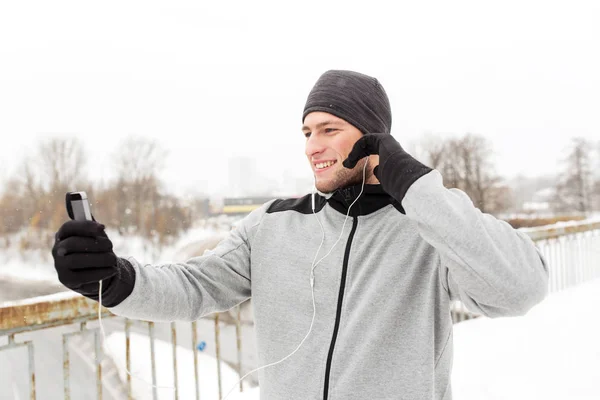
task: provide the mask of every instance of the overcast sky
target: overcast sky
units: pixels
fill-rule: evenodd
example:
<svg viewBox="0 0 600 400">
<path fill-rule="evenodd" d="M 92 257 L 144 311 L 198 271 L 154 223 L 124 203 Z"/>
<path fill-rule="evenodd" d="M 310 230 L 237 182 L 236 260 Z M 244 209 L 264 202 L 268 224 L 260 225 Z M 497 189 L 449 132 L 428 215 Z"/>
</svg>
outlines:
<svg viewBox="0 0 600 400">
<path fill-rule="evenodd" d="M 311 177 L 310 169 L 304 157 L 304 139 L 300 130 L 302 110 L 307 94 L 320 74 L 329 69 L 352 69 L 377 77 L 388 93 L 393 109 L 392 134 L 406 147 L 427 133 L 450 134 L 477 133 L 490 138 L 496 151 L 497 172 L 508 177 L 521 173 L 531 176 L 555 172 L 562 152 L 572 136 L 600 140 L 600 2 L 596 1 L 474 1 L 348 2 L 174 1 L 154 2 L 120 1 L 86 2 L 39 1 L 35 2 L 3 2 L 0 6 L 0 178 L 18 173 L 16 165 L 42 138 L 65 134 L 81 138 L 89 154 L 92 177 L 111 176 L 110 154 L 118 148 L 121 138 L 131 135 L 154 137 L 169 151 L 164 177 L 175 191 L 219 192 L 227 180 L 227 159 L 231 156 L 257 156 L 256 183 L 288 176 Z"/>
</svg>

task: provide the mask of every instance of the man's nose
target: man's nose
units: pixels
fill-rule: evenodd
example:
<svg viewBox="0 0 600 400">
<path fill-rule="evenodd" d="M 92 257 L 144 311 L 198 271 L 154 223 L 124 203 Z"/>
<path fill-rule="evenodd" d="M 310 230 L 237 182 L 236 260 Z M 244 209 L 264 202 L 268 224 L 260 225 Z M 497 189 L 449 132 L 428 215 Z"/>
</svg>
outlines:
<svg viewBox="0 0 600 400">
<path fill-rule="evenodd" d="M 314 155 L 324 151 L 325 147 L 323 142 L 319 139 L 317 135 L 312 135 L 307 139 L 306 144 L 305 151 L 307 156 L 310 157 Z"/>
</svg>

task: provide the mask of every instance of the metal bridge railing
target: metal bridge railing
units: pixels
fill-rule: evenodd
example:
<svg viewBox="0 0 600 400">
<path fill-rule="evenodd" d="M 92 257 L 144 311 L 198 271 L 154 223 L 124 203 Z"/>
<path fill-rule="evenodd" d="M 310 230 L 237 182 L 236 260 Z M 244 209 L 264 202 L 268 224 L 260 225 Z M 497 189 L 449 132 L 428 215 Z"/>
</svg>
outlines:
<svg viewBox="0 0 600 400">
<path fill-rule="evenodd" d="M 28 397 L 32 399 L 41 398 L 59 398 L 60 393 L 41 393 L 36 387 L 36 367 L 33 340 L 18 341 L 16 336 L 27 335 L 40 331 L 60 327 L 66 328 L 59 332 L 50 332 L 56 335 L 62 335 L 62 361 L 63 395 L 65 399 L 71 399 L 72 391 L 70 343 L 75 339 L 92 335 L 94 344 L 85 356 L 95 364 L 95 398 L 102 400 L 106 392 L 110 392 L 108 398 L 124 398 L 133 399 L 131 376 L 127 375 L 119 390 L 115 392 L 115 383 L 107 384 L 103 369 L 111 363 L 104 355 L 101 344 L 101 330 L 97 327 L 93 328 L 89 326 L 98 321 L 98 303 L 73 292 L 66 292 L 59 294 L 6 303 L 0 306 L 0 338 L 4 337 L 8 338 L 8 343 L 0 347 L 0 358 L 3 350 L 20 350 L 26 352 L 29 374 Z M 125 335 L 126 369 L 132 371 L 130 334 L 133 326 L 139 329 L 146 326 L 150 344 L 148 351 L 150 356 L 151 382 L 154 386 L 152 398 L 158 399 L 157 368 L 163 367 L 158 365 L 155 356 L 155 335 L 156 327 L 169 328 L 173 354 L 173 361 L 172 365 L 174 389 L 170 398 L 184 399 L 179 393 L 178 374 L 181 365 L 177 359 L 177 347 L 183 345 L 193 352 L 193 364 L 186 366 L 194 371 L 195 381 L 195 398 L 200 399 L 199 357 L 198 321 L 185 324 L 189 330 L 187 336 L 192 340 L 186 345 L 178 342 L 178 333 L 181 323 L 158 323 L 133 320 L 115 316 L 106 309 L 102 308 L 102 321 L 105 325 L 110 322 L 112 328 L 121 323 Z M 214 341 L 219 397 L 221 399 L 232 386 L 225 387 L 221 379 L 221 339 L 222 313 L 203 318 L 204 321 L 214 321 Z M 241 378 L 242 368 L 241 361 L 242 345 L 240 305 L 235 310 L 233 322 L 236 332 L 237 364 L 229 362 Z M 243 384 L 239 383 L 239 390 L 243 392 Z M 60 363 L 56 363 L 55 367 L 60 369 Z M 229 312 L 226 319 L 231 320 Z"/>
<path fill-rule="evenodd" d="M 93 344 L 79 354 L 85 353 L 94 369 L 94 384 L 90 383 L 88 389 L 95 393 L 96 399 L 111 398 L 133 398 L 131 377 L 127 375 L 124 382 L 114 372 L 114 367 L 103 353 L 99 327 L 92 327 L 98 320 L 97 303 L 75 293 L 66 292 L 60 294 L 36 298 L 0 305 L 0 339 L 5 338 L 7 343 L 0 346 L 0 362 L 3 351 L 22 351 L 27 364 L 28 397 L 32 400 L 38 398 L 58 398 L 59 393 L 40 393 L 36 379 L 36 362 L 34 340 L 32 333 L 62 327 L 62 331 L 49 333 L 62 336 L 62 361 L 63 397 L 70 400 L 72 389 L 70 343 L 79 338 L 93 336 Z M 567 226 L 554 226 L 523 230 L 532 238 L 546 259 L 550 269 L 550 292 L 558 291 L 583 282 L 600 277 L 600 222 L 584 223 Z M 177 358 L 177 348 L 182 345 L 193 351 L 193 362 L 185 368 L 194 371 L 195 398 L 200 399 L 202 379 L 199 375 L 198 346 L 198 321 L 185 324 L 185 332 L 181 332 L 181 323 L 156 323 L 130 320 L 115 316 L 103 308 L 101 316 L 115 328 L 115 324 L 121 325 L 125 335 L 126 368 L 131 371 L 131 332 L 133 327 L 146 331 L 150 344 L 148 351 L 150 355 L 151 383 L 157 387 L 157 364 L 154 345 L 156 327 L 160 326 L 164 334 L 170 333 L 170 340 L 173 347 L 173 380 L 175 388 L 170 398 L 181 399 L 178 385 L 182 367 Z M 223 319 L 229 320 L 228 325 L 235 325 L 235 346 L 237 350 L 237 360 L 228 362 L 237 372 L 239 376 L 243 376 L 242 363 L 242 325 L 239 305 L 231 319 L 231 313 L 217 314 L 204 318 L 203 322 L 214 321 L 214 338 L 219 400 L 231 388 L 223 385 L 221 366 L 221 329 L 224 324 Z M 455 323 L 475 316 L 456 303 L 451 313 Z M 158 399 L 158 392 L 154 387 L 151 398 Z M 179 339 L 183 336 L 187 337 L 186 343 Z M 241 382 L 238 389 L 242 392 L 244 388 Z M 58 361 L 55 368 L 60 369 Z M 247 370 L 254 366 L 247 366 Z"/>
<path fill-rule="evenodd" d="M 600 221 L 594 222 L 583 221 L 575 224 L 559 224 L 533 228 L 524 228 L 518 229 L 527 234 L 535 243 L 547 262 L 550 274 L 549 285 L 549 293 L 556 292 L 600 277 Z M 468 311 L 461 302 L 457 301 L 453 304 L 452 316 L 454 323 L 477 317 L 480 315 Z"/>
</svg>

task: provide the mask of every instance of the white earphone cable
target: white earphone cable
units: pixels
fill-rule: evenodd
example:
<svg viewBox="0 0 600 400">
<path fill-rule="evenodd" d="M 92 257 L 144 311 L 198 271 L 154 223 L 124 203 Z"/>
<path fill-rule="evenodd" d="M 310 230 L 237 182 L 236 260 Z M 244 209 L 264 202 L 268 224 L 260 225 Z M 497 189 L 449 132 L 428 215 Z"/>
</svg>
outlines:
<svg viewBox="0 0 600 400">
<path fill-rule="evenodd" d="M 314 261 L 317 257 L 324 242 L 325 234 L 323 226 L 317 215 L 316 215 L 313 201 L 313 213 L 318 221 L 322 231 L 322 237 L 321 244 L 313 260 L 310 277 L 311 291 L 313 306 L 313 314 L 310 326 L 308 332 L 294 351 L 280 360 L 255 369 L 246 374 L 233 386 L 222 400 L 226 400 L 227 398 L 239 383 L 251 374 L 265 368 L 279 364 L 289 358 L 297 352 L 309 336 L 312 330 L 316 316 L 316 306 L 314 294 L 314 270 L 318 264 L 328 256 L 340 240 L 343 234 L 344 228 L 350 212 L 351 208 L 363 193 L 365 181 L 366 167 L 368 163 L 368 156 L 363 167 L 363 179 L 360 193 L 354 201 L 350 205 L 339 237 L 327 254 L 323 257 L 315 264 Z"/>
<path fill-rule="evenodd" d="M 255 369 L 244 375 L 230 390 L 223 399 L 224 400 L 228 397 L 238 384 L 251 374 L 265 368 L 279 364 L 294 355 L 301 347 L 309 336 L 312 330 L 316 316 L 316 306 L 314 294 L 314 271 L 320 262 L 330 255 L 332 251 L 341 239 L 351 208 L 363 193 L 366 173 L 366 167 L 368 163 L 368 156 L 363 167 L 363 179 L 360 193 L 357 197 L 351 204 L 348 209 L 339 237 L 326 255 L 322 257 L 319 261 L 315 263 L 321 248 L 324 242 L 325 236 L 324 228 L 315 211 L 314 202 L 314 192 L 313 195 L 313 213 L 319 224 L 322 232 L 322 237 L 320 245 L 313 260 L 310 273 L 310 280 L 313 309 L 313 314 L 310 326 L 308 332 L 294 351 L 280 360 Z M 106 343 L 106 336 L 101 317 L 102 291 L 102 280 L 99 280 L 99 287 L 98 314 L 98 319 L 103 338 L 103 342 Z M 164 386 L 157 386 L 150 383 L 141 378 L 134 375 L 125 367 L 127 374 L 146 383 L 154 388 L 162 388 L 176 390 L 176 387 Z"/>
</svg>

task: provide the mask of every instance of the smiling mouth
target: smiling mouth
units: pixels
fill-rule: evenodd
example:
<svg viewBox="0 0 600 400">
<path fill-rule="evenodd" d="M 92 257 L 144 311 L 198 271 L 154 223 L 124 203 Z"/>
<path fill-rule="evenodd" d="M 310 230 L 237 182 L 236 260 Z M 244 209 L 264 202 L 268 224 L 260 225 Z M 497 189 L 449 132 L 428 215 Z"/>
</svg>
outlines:
<svg viewBox="0 0 600 400">
<path fill-rule="evenodd" d="M 315 172 L 319 173 L 320 172 L 327 170 L 331 167 L 337 163 L 337 161 L 333 160 L 329 161 L 316 163 L 314 164 L 315 168 Z"/>
</svg>

